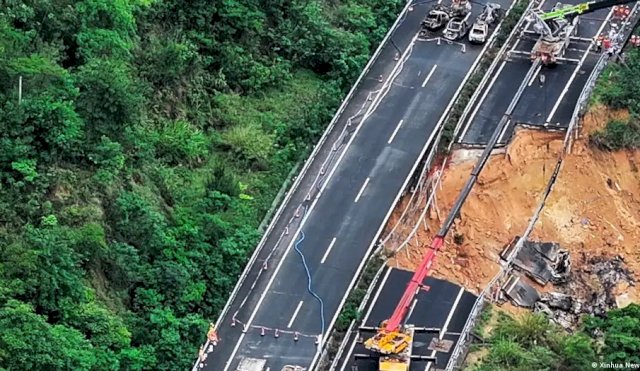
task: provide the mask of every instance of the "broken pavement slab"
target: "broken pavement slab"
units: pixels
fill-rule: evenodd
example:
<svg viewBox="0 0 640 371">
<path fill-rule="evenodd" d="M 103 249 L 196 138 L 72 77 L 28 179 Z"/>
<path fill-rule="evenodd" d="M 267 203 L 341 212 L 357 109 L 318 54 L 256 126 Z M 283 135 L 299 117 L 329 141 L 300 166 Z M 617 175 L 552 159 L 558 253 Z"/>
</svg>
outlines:
<svg viewBox="0 0 640 371">
<path fill-rule="evenodd" d="M 516 274 L 510 274 L 502 288 L 503 291 L 508 298 L 517 305 L 522 307 L 531 308 L 540 300 L 540 295 L 534 287 L 523 280 L 521 276 Z"/>
<path fill-rule="evenodd" d="M 500 255 L 505 260 L 513 259 L 512 263 L 515 267 L 524 272 L 531 278 L 543 286 L 549 282 L 558 283 L 563 282 L 569 274 L 571 265 L 569 260 L 569 256 L 566 250 L 560 248 L 559 244 L 556 243 L 531 241 L 525 240 L 518 251 L 516 242 L 520 239 L 516 237 L 505 248 Z"/>
</svg>

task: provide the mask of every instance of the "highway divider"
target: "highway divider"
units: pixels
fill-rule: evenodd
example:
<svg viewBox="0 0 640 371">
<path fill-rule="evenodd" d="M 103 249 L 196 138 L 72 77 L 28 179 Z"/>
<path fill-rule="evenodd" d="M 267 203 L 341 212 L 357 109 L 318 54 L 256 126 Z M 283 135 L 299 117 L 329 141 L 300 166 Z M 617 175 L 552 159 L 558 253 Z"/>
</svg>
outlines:
<svg viewBox="0 0 640 371">
<path fill-rule="evenodd" d="M 454 111 L 447 121 L 443 135 L 445 139 L 442 146 L 447 148 L 446 153 L 451 150 L 456 138 L 483 89 L 494 72 L 498 64 L 502 61 L 506 47 L 512 43 L 520 28 L 526 28 L 525 21 L 522 16 L 535 6 L 539 5 L 539 1 L 517 0 L 513 6 L 506 12 L 504 22 L 499 25 L 496 30 L 497 37 L 492 40 L 492 45 L 487 54 L 485 59 L 478 70 L 476 75 L 465 88 L 459 99 L 456 103 Z M 500 27 L 505 23 L 505 33 L 500 35 Z"/>
<path fill-rule="evenodd" d="M 500 272 L 493 278 L 477 298 L 458 340 L 445 370 L 450 371 L 461 368 L 467 350 L 470 345 L 471 338 L 470 334 L 476 326 L 487 300 L 491 300 L 491 296 L 500 290 L 500 284 L 509 274 L 512 261 L 520 250 L 525 240 L 529 237 L 550 194 L 557 178 L 562 168 L 564 158 L 570 153 L 573 137 L 577 130 L 579 121 L 586 112 L 589 100 L 598 78 L 610 60 L 606 54 L 602 54 L 583 88 L 579 97 L 563 141 L 563 148 L 559 155 L 554 171 L 547 184 L 538 205 L 523 234 L 516 243 L 514 252 L 506 263 L 502 265 Z M 630 15 L 618 32 L 623 32 L 625 42 L 631 34 L 633 27 L 637 23 L 640 16 L 640 3 L 636 3 L 632 10 Z"/>
</svg>

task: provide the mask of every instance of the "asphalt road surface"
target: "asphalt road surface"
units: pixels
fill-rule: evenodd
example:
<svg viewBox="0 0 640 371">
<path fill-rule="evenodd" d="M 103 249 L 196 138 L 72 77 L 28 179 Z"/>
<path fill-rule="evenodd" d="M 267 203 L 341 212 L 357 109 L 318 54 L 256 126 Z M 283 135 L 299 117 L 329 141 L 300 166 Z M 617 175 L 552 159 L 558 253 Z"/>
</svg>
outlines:
<svg viewBox="0 0 640 371">
<path fill-rule="evenodd" d="M 576 40 L 571 43 L 564 57 L 573 60 L 582 60 L 582 66 L 575 62 L 559 64 L 553 67 L 542 67 L 529 83 L 515 109 L 510 123 L 501 134 L 497 145 L 503 145 L 509 142 L 517 125 L 539 126 L 559 130 L 567 128 L 580 94 L 599 57 L 589 42 Z M 528 59 L 512 57 L 500 64 L 472 107 L 471 112 L 457 140 L 464 145 L 485 146 L 505 112 L 508 105 L 528 71 L 531 63 Z M 609 28 L 605 21 L 611 9 L 603 9 L 580 17 L 578 28 L 577 37 L 590 39 L 603 32 L 607 32 Z M 530 52 L 538 36 L 527 35 L 517 39 L 512 50 Z M 542 5 L 542 10 L 550 10 L 556 1 L 547 1 Z M 578 4 L 581 0 L 568 0 L 567 4 Z"/>
<path fill-rule="evenodd" d="M 415 360 L 411 362 L 411 370 L 426 370 L 428 366 L 433 369 L 442 368 L 446 365 L 473 306 L 477 297 L 454 284 L 446 281 L 428 277 L 425 282 L 430 291 L 422 291 L 418 294 L 416 303 L 406 322 L 417 327 L 436 328 L 442 332 L 420 332 L 415 335 L 412 354 L 432 357 L 436 357 L 436 364 L 423 360 Z M 376 327 L 392 313 L 406 286 L 413 272 L 387 268 L 374 288 L 373 293 L 364 310 L 363 325 L 367 327 Z M 367 331 L 355 331 L 349 334 L 344 353 L 335 365 L 335 371 L 368 371 L 377 370 L 378 360 L 377 355 L 368 351 L 357 339 L 365 340 L 375 333 Z M 437 352 L 428 348 L 433 338 L 438 338 L 451 341 L 445 351 Z"/>
<path fill-rule="evenodd" d="M 459 45 L 415 40 L 420 22 L 426 13 L 429 4 L 416 5 L 393 35 L 393 42 L 404 51 L 399 62 L 394 62 L 395 47 L 387 46 L 336 125 L 339 131 L 350 116 L 367 107 L 367 118 L 359 125 L 354 124 L 343 156 L 332 162 L 332 168 L 325 169 L 319 195 L 305 202 L 305 196 L 322 163 L 312 165 L 308 175 L 292 198 L 291 205 L 268 237 L 264 250 L 270 251 L 299 204 L 305 205 L 300 217 L 301 234 L 291 227 L 288 237 L 280 242 L 265 271 L 251 291 L 250 286 L 260 270 L 267 253 L 261 254 L 225 317 L 218 324 L 218 342 L 202 365 L 204 370 L 234 370 L 243 358 L 265 359 L 271 370 L 280 370 L 286 365 L 297 365 L 308 369 L 319 353 L 318 335 L 327 333 L 336 317 L 349 289 L 371 250 L 384 222 L 419 160 L 433 140 L 438 123 L 459 87 L 480 55 L 483 47 L 467 45 L 464 53 Z M 387 85 L 389 89 L 383 89 L 381 99 L 366 100 L 369 93 Z M 398 75 L 392 81 L 380 83 L 377 76 L 389 77 L 394 67 Z M 312 280 L 311 287 L 317 298 L 309 292 L 305 264 Z M 331 152 L 331 138 L 320 156 Z M 236 325 L 232 327 L 232 316 L 237 310 Z M 509 6 L 508 0 L 499 0 L 505 8 Z M 476 15 L 481 9 L 477 4 L 474 8 Z M 297 250 L 304 255 L 304 263 Z M 279 337 L 274 336 L 277 329 Z"/>
</svg>

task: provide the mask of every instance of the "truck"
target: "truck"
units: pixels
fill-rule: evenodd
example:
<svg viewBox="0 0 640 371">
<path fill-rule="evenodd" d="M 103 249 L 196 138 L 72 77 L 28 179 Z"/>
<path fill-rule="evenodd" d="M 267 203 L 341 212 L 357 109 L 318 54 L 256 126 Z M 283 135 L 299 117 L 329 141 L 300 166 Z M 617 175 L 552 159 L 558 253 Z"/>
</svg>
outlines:
<svg viewBox="0 0 640 371">
<path fill-rule="evenodd" d="M 401 371 L 408 371 L 411 367 L 411 361 L 420 357 L 423 361 L 425 357 L 412 355 L 415 333 L 419 330 L 407 322 L 408 315 L 419 290 L 428 290 L 424 281 L 432 269 L 435 258 L 444 245 L 444 240 L 459 210 L 450 213 L 441 229 L 437 232 L 416 270 L 408 282 L 404 291 L 389 318 L 381 322 L 378 328 L 374 329 L 375 334 L 371 337 L 364 341 L 364 347 L 378 357 L 378 371 L 396 370 Z M 566 16 L 571 18 L 570 14 L 582 14 L 586 12 L 604 8 L 610 6 L 632 2 L 637 0 L 605 0 L 598 2 L 591 2 L 586 5 L 582 4 L 568 8 L 557 9 L 551 12 L 538 14 L 538 19 L 544 22 L 548 19 L 555 19 Z M 468 195 L 468 190 L 455 203 L 460 205 Z M 567 24 L 573 23 L 567 20 Z"/>
<path fill-rule="evenodd" d="M 532 60 L 540 59 L 544 65 L 552 65 L 557 63 L 558 59 L 562 57 L 569 45 L 571 37 L 576 34 L 579 21 L 578 16 L 613 6 L 630 3 L 637 0 L 605 0 L 603 1 L 591 1 L 574 5 L 569 5 L 557 3 L 551 11 L 547 12 L 543 12 L 539 10 L 532 10 L 527 16 L 529 21 L 533 23 L 535 31 L 541 35 L 539 39 L 534 46 L 530 55 Z"/>
</svg>

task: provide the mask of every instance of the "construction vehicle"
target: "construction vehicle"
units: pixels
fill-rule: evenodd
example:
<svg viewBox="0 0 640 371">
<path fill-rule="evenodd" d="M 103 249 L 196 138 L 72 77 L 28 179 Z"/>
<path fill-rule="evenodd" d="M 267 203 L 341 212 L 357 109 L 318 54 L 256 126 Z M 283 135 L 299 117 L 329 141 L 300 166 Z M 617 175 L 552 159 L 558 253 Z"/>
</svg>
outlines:
<svg viewBox="0 0 640 371">
<path fill-rule="evenodd" d="M 487 4 L 472 26 L 468 37 L 470 42 L 476 44 L 482 44 L 486 42 L 489 32 L 489 27 L 495 23 L 502 16 L 501 11 L 501 5 L 494 3 L 487 3 Z"/>
<path fill-rule="evenodd" d="M 420 290 L 428 290 L 428 288 L 422 283 L 430 271 L 433 261 L 437 253 L 443 245 L 444 236 L 439 233 L 432 242 L 431 247 L 418 268 L 413 275 L 406 288 L 391 317 L 387 320 L 382 322 L 375 335 L 364 342 L 365 348 L 380 354 L 378 365 L 379 371 L 409 371 L 411 359 L 418 359 L 436 361 L 428 357 L 411 355 L 415 333 L 421 331 L 439 331 L 439 329 L 417 328 L 405 322 L 413 300 Z"/>
<path fill-rule="evenodd" d="M 424 281 L 431 269 L 437 253 L 441 250 L 444 244 L 444 238 L 451 227 L 454 219 L 459 214 L 460 206 L 468 195 L 473 184 L 468 182 L 466 192 L 462 193 L 454 205 L 454 211 L 450 213 L 441 229 L 436 234 L 422 260 L 409 281 L 403 294 L 389 319 L 383 321 L 375 331 L 375 335 L 364 341 L 365 348 L 379 355 L 378 366 L 379 371 L 409 371 L 412 358 L 411 354 L 414 343 L 415 327 L 406 323 L 408 314 L 415 298 L 421 290 L 429 290 Z M 548 22 L 570 22 L 566 19 L 582 14 L 615 5 L 629 3 L 637 0 L 605 0 L 600 2 L 591 2 L 570 7 L 557 6 L 549 13 L 538 13 L 534 15 L 536 19 L 543 23 L 549 33 L 548 37 L 555 36 Z M 541 38 L 545 38 L 544 32 Z"/>
<path fill-rule="evenodd" d="M 563 56 L 569 44 L 571 37 L 576 34 L 579 21 L 578 16 L 613 6 L 634 2 L 637 0 L 606 0 L 602 1 L 593 1 L 582 3 L 575 5 L 564 5 L 558 2 L 550 12 L 543 12 L 537 9 L 531 11 L 527 16 L 527 20 L 533 23 L 534 29 L 540 36 L 533 48 L 530 56 L 532 60 L 540 59 L 544 65 L 548 65 L 557 63 L 558 59 Z"/>
<path fill-rule="evenodd" d="M 465 36 L 469 30 L 469 26 L 468 21 L 470 17 L 471 13 L 467 13 L 464 17 L 457 17 L 450 19 L 444 32 L 443 33 L 444 38 L 452 41 L 457 40 Z"/>
</svg>

